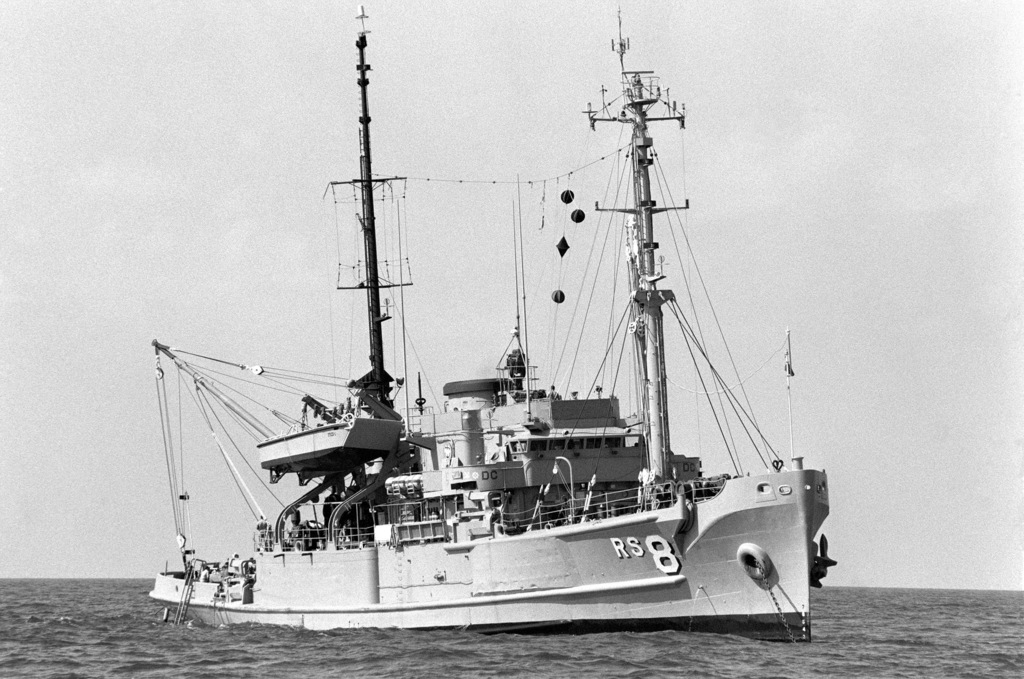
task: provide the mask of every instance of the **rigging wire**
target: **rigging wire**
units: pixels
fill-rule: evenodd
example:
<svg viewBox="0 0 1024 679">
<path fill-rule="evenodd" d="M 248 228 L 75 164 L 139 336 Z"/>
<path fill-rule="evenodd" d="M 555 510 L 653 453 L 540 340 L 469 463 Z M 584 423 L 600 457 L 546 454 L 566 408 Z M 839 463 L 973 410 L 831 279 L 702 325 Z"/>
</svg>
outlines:
<svg viewBox="0 0 1024 679">
<path fill-rule="evenodd" d="M 620 238 L 618 250 L 618 255 L 612 277 L 612 284 L 611 299 L 615 301 L 619 276 L 624 260 L 624 250 L 625 230 L 620 231 Z M 612 325 L 614 321 L 614 314 L 612 305 L 609 306 L 608 330 L 606 343 L 611 342 L 612 338 Z M 618 156 L 616 162 L 616 174 L 618 174 Z M 601 376 L 603 381 L 605 376 Z"/>
<path fill-rule="evenodd" d="M 576 364 L 581 346 L 582 346 L 591 307 L 594 295 L 597 289 L 597 281 L 604 259 L 604 255 L 611 232 L 611 228 L 613 220 L 609 218 L 605 232 L 605 236 L 594 274 L 594 284 L 591 288 L 581 324 L 580 331 L 580 336 L 575 349 L 566 380 L 567 391 L 568 390 Z M 587 269 L 590 263 L 588 258 Z M 586 272 L 584 275 L 584 284 L 585 282 Z M 581 283 L 581 295 L 583 283 Z M 595 375 L 595 381 L 599 378 Z"/>
<path fill-rule="evenodd" d="M 555 176 L 521 181 L 531 187 L 535 184 L 542 184 L 549 181 L 557 181 L 564 178 L 570 178 L 575 174 L 591 166 L 601 162 L 627 148 L 629 145 L 621 147 L 617 150 L 565 173 Z M 509 185 L 516 185 L 520 180 L 485 180 L 415 177 L 406 177 L 405 179 L 409 181 L 421 181 L 443 183 L 472 184 Z"/>
<path fill-rule="evenodd" d="M 522 208 L 521 189 L 517 182 L 518 219 L 519 239 L 519 251 L 522 262 L 519 271 L 520 279 L 517 283 L 517 291 L 521 281 L 522 293 L 523 323 L 522 332 L 522 338 L 525 345 L 524 355 L 526 366 L 526 373 L 525 380 L 528 411 L 530 407 L 531 400 L 530 396 L 532 387 L 531 381 L 529 335 L 525 273 L 526 266 L 525 251 L 523 241 Z M 515 237 L 515 229 L 516 225 L 514 220 L 513 225 L 513 237 Z M 518 299 L 517 301 L 517 312 L 518 310 Z"/>
<path fill-rule="evenodd" d="M 335 380 L 343 383 L 351 378 L 340 376 L 333 376 L 321 373 L 302 371 L 262 365 L 263 372 L 280 373 L 290 373 L 298 375 L 320 378 L 324 380 Z M 282 377 L 287 377 L 287 375 L 279 375 Z"/>
<path fill-rule="evenodd" d="M 408 423 L 410 415 L 410 390 L 408 368 L 407 333 L 407 328 L 405 319 L 404 282 L 404 271 L 402 264 L 403 247 L 402 242 L 402 212 L 406 204 L 404 187 L 403 183 L 403 194 L 396 208 L 396 220 L 398 231 L 399 268 L 399 298 L 401 310 L 400 315 L 402 335 L 402 345 L 403 371 L 406 383 L 405 394 L 405 418 Z M 405 215 L 408 224 L 407 211 Z M 406 247 L 408 235 L 406 233 Z"/>
<path fill-rule="evenodd" d="M 166 386 L 160 384 L 163 380 L 163 372 L 160 367 L 158 358 L 155 384 L 161 421 L 161 430 L 169 482 L 169 490 L 171 494 L 171 502 L 176 534 L 181 534 L 178 506 L 178 495 L 176 491 L 176 473 L 173 462 L 173 442 L 169 442 L 169 418 L 166 407 Z M 161 394 L 161 386 L 165 387 Z"/>
<path fill-rule="evenodd" d="M 409 334 L 408 337 L 409 346 L 411 347 L 415 358 L 420 367 L 420 370 L 427 384 L 430 393 L 436 405 L 442 402 L 437 399 L 436 393 L 428 376 L 425 369 L 424 364 L 419 355 L 415 347 L 411 334 Z M 402 314 L 396 311 L 401 317 Z"/>
<path fill-rule="evenodd" d="M 228 414 L 236 424 L 256 442 L 259 443 L 262 439 L 248 427 L 246 427 L 244 422 L 240 416 L 228 409 Z"/>
<path fill-rule="evenodd" d="M 209 428 L 215 442 L 243 499 L 254 518 L 263 519 L 265 515 L 240 476 L 239 472 L 234 466 L 220 442 L 203 402 L 212 407 L 197 383 L 195 393 L 196 402 Z"/>
<path fill-rule="evenodd" d="M 708 365 L 717 383 L 725 389 L 724 393 L 752 445 L 767 468 L 769 463 L 764 459 L 761 451 L 746 425 L 744 415 L 753 426 L 770 457 L 774 455 L 778 460 L 779 457 L 765 437 L 750 412 L 744 408 L 733 391 L 728 389 L 721 375 L 711 363 L 704 349 L 694 337 L 695 343 Z M 684 320 L 676 302 L 673 311 L 682 328 L 685 324 L 684 333 L 688 331 L 692 337 L 692 330 Z"/>
<path fill-rule="evenodd" d="M 663 171 L 660 165 L 660 159 L 656 152 L 652 152 L 653 157 L 658 163 L 654 175 L 662 199 L 665 200 L 666 193 L 669 196 L 667 204 L 674 205 L 670 190 L 662 182 Z M 683 270 L 682 273 L 691 309 L 694 313 L 694 318 L 697 325 L 697 333 L 701 343 L 705 343 L 702 327 L 700 323 L 695 304 L 693 300 L 691 287 L 689 279 Z M 678 220 L 690 257 L 689 262 L 693 262 L 693 266 L 697 271 L 699 277 L 700 274 L 693 252 L 688 239 L 687 231 L 683 226 L 681 220 Z M 671 216 L 669 219 L 669 231 L 673 241 L 674 250 L 681 264 L 688 260 L 683 260 L 679 247 L 675 232 L 671 227 Z M 738 459 L 738 451 L 728 418 L 724 422 L 725 431 L 728 432 L 728 441 L 731 441 L 733 448 L 736 449 Z M 713 314 L 715 310 L 705 287 L 705 295 Z M 725 412 L 720 393 L 711 392 L 719 399 L 719 406 Z M 699 367 L 694 363 L 695 369 L 697 369 L 699 376 Z M 723 343 L 725 343 L 724 333 L 722 336 Z M 721 432 L 721 423 L 719 426 Z"/>
<path fill-rule="evenodd" d="M 178 404 L 177 408 L 178 418 L 179 465 L 180 479 L 179 489 L 187 491 L 185 488 L 185 465 L 184 444 L 181 400 L 181 370 L 176 370 L 177 380 L 177 396 Z M 187 507 L 187 503 L 185 503 L 184 507 Z"/>
<path fill-rule="evenodd" d="M 759 434 L 762 434 L 753 413 L 753 409 L 748 395 L 742 381 L 734 358 L 725 336 L 699 267 L 696 262 L 686 229 L 677 215 L 677 221 L 696 273 L 700 282 L 727 355 L 737 380 L 741 380 L 739 384 L 746 406 L 744 410 Z M 674 204 L 671 189 L 667 182 L 662 183 L 662 177 L 664 173 L 658 154 L 654 152 L 657 170 L 656 175 L 659 187 L 668 198 L 670 204 Z M 677 255 L 681 259 L 674 230 L 670 228 Z M 779 459 L 777 454 L 765 440 L 765 444 L 770 454 Z M 755 449 L 761 457 L 761 452 L 755 443 Z"/>
<path fill-rule="evenodd" d="M 187 364 L 192 368 L 217 385 L 230 390 L 249 401 L 263 408 L 275 416 L 281 416 L 277 412 L 228 384 L 210 376 L 215 374 L 230 379 L 236 380 L 255 387 L 279 392 L 300 397 L 307 394 L 306 390 L 298 389 L 272 377 L 265 377 L 267 381 L 281 386 L 276 387 L 269 384 L 257 382 L 234 375 L 209 368 L 198 368 L 191 364 Z M 338 386 L 337 382 L 312 380 L 285 377 L 296 382 L 326 386 Z M 327 397 L 319 394 L 310 394 L 322 401 L 331 401 Z M 263 371 L 265 376 L 267 371 Z M 342 385 L 347 389 L 347 385 Z"/>
<path fill-rule="evenodd" d="M 211 404 L 210 411 L 226 437 L 241 459 L 264 488 L 283 509 L 283 503 L 263 480 L 262 476 L 257 472 L 234 440 Z M 241 418 L 229 409 L 225 410 L 237 424 L 242 425 Z"/>
<path fill-rule="evenodd" d="M 334 332 L 333 305 L 333 293 L 328 287 L 325 291 L 329 316 L 330 354 L 332 365 L 332 371 L 335 379 L 337 375 L 337 368 L 336 345 Z M 337 200 L 335 195 L 334 206 L 334 211 L 336 227 L 335 236 L 339 267 L 341 262 L 340 253 L 340 238 L 337 234 L 338 212 Z M 324 251 L 325 259 L 331 264 L 327 256 L 328 248 L 325 246 Z M 328 266 L 328 270 L 329 274 L 333 274 L 333 266 Z M 335 400 L 337 400 L 337 387 L 334 391 Z M 337 288 L 337 281 L 333 285 Z M 340 268 L 338 272 L 340 275 Z"/>
<path fill-rule="evenodd" d="M 730 448 L 730 437 L 727 437 L 717 410 L 708 395 L 708 401 L 711 411 L 723 440 L 727 452 L 737 474 L 742 476 L 742 470 L 738 460 L 738 455 L 734 456 L 733 449 L 735 442 Z M 696 367 L 698 365 L 691 341 L 691 335 L 684 331 L 684 338 L 693 363 Z M 705 391 L 707 391 L 707 387 L 702 373 L 698 370 L 697 375 Z M 673 314 L 677 315 L 670 303 L 669 307 Z M 678 314 L 676 319 L 679 320 Z"/>
<path fill-rule="evenodd" d="M 552 252 L 550 256 L 545 258 L 539 276 L 534 277 L 535 282 L 530 295 L 535 298 L 539 295 L 540 288 L 545 285 L 545 281 L 549 281 L 548 272 L 554 261 L 559 265 L 559 273 L 553 287 L 561 290 L 561 266 L 562 258 L 558 256 L 556 252 Z M 544 345 L 548 353 L 549 359 L 554 365 L 558 335 L 557 329 L 560 309 L 561 305 L 557 305 L 553 312 L 552 321 L 548 326 Z M 610 169 L 608 185 L 618 173 L 616 169 L 624 146 L 615 151 L 616 161 L 616 166 Z M 546 195 L 546 184 L 543 184 L 541 204 L 542 216 L 542 230 L 544 227 L 544 215 Z M 563 223 L 568 214 L 568 209 L 556 200 Z M 526 295 L 525 267 L 522 271 L 524 296 Z M 554 193 L 556 197 L 560 195 L 556 181 Z M 520 213 L 520 243 L 522 239 L 521 221 L 522 217 Z M 620 131 L 619 141 L 621 141 L 622 131 Z M 606 187 L 605 196 L 606 200 L 608 192 Z M 614 312 L 610 317 L 614 320 Z M 551 381 L 555 381 L 554 374 Z"/>
<path fill-rule="evenodd" d="M 171 347 L 175 354 L 182 354 L 189 355 L 215 362 L 239 368 L 243 370 L 247 369 L 246 365 L 212 357 L 192 352 L 178 348 Z"/>
<path fill-rule="evenodd" d="M 786 347 L 785 338 L 781 345 L 758 367 L 739 382 L 731 387 L 727 385 L 724 389 L 713 392 L 715 394 L 722 393 L 736 389 L 742 383 L 746 383 L 759 373 Z M 672 380 L 671 378 L 665 377 L 671 384 L 679 390 L 694 394 L 705 396 L 710 394 L 697 390 L 693 390 L 685 387 Z"/>
<path fill-rule="evenodd" d="M 556 363 L 554 377 L 559 373 L 569 344 L 573 326 L 579 309 L 579 303 L 582 298 L 584 288 L 586 284 L 597 240 L 592 238 L 590 248 L 573 307 L 573 312 L 566 333 L 566 340 L 562 346 L 562 350 Z M 598 263 L 598 271 L 594 273 L 595 283 L 591 290 L 590 298 L 592 302 L 593 294 L 597 287 L 596 280 L 607 244 L 613 220 L 613 213 L 609 213 L 609 217 L 605 229 L 605 234 Z M 589 300 L 585 314 L 579 340 L 576 346 L 576 351 L 574 355 L 573 366 L 583 338 L 583 330 L 585 330 L 586 316 L 591 305 Z M 623 179 L 620 175 L 613 201 L 617 205 Z M 607 197 L 610 190 L 612 176 L 610 175 L 602 200 L 607 201 Z M 568 390 L 568 377 L 565 385 Z M 569 377 L 571 379 L 571 368 Z M 623 174 L 625 169 L 624 165 Z"/>
<path fill-rule="evenodd" d="M 595 377 L 584 397 L 586 401 L 594 391 L 601 373 L 608 360 L 609 355 L 614 355 L 614 343 L 610 341 L 606 344 L 606 348 L 599 367 L 595 372 Z M 628 301 L 621 315 L 613 337 L 617 336 L 624 320 L 629 313 L 632 304 Z M 570 436 L 575 433 L 580 422 L 584 415 L 585 411 L 581 409 L 566 435 Z M 600 456 L 597 460 L 594 472 L 595 476 L 601 465 Z M 603 436 L 608 426 L 601 426 Z M 623 337 L 624 342 L 626 334 L 624 332 Z M 612 389 L 614 392 L 614 383 Z"/>
<path fill-rule="evenodd" d="M 185 485 L 184 444 L 182 415 L 183 411 L 182 404 L 182 393 L 183 389 L 182 380 L 182 372 L 179 368 L 177 371 L 177 405 L 179 429 L 178 433 L 181 482 L 179 491 L 184 496 L 184 500 L 179 496 L 183 527 L 187 529 L 187 536 L 189 540 L 193 539 L 194 533 L 192 529 L 191 518 L 191 514 L 188 491 Z M 195 549 L 194 540 L 191 548 Z"/>
</svg>

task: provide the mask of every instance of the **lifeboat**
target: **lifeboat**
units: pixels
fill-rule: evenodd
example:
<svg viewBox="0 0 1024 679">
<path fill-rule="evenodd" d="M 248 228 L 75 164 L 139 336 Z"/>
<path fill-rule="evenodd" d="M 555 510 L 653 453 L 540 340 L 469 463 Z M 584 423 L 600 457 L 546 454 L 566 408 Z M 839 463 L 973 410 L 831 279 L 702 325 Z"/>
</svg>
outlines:
<svg viewBox="0 0 1024 679">
<path fill-rule="evenodd" d="M 341 421 L 287 434 L 267 440 L 257 445 L 260 456 L 261 467 L 281 474 L 291 472 L 325 472 L 344 471 L 397 451 L 403 430 L 403 422 L 394 420 L 371 418 L 355 418 L 348 421 Z"/>
</svg>

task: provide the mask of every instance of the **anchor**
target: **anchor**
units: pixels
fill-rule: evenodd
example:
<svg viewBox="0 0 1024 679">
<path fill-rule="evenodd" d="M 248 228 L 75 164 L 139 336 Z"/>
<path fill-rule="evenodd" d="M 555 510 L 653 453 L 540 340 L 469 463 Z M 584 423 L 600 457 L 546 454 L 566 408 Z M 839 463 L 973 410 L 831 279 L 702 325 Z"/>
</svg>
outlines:
<svg viewBox="0 0 1024 679">
<path fill-rule="evenodd" d="M 810 571 L 810 586 L 817 588 L 822 588 L 821 580 L 827 576 L 828 568 L 836 566 L 837 562 L 828 557 L 828 540 L 823 533 L 820 539 L 820 546 L 815 542 L 816 551 L 813 564 Z M 816 553 L 820 551 L 820 555 Z"/>
</svg>

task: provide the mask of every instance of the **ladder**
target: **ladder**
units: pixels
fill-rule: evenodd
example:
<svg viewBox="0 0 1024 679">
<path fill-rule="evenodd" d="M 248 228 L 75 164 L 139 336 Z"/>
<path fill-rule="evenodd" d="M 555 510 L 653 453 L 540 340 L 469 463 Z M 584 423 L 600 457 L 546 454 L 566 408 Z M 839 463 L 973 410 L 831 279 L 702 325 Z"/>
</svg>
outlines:
<svg viewBox="0 0 1024 679">
<path fill-rule="evenodd" d="M 173 624 L 177 625 L 181 624 L 185 621 L 190 603 L 193 597 L 194 589 L 194 583 L 196 578 L 195 569 L 191 568 L 186 570 L 185 581 L 180 600 L 174 617 Z"/>
</svg>

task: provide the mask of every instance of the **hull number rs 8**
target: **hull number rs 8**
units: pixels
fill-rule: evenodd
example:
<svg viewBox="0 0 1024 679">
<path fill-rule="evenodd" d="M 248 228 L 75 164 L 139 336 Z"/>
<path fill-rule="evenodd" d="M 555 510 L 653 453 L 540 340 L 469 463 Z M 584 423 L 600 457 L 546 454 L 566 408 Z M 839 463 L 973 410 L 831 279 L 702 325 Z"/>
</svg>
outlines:
<svg viewBox="0 0 1024 679">
<path fill-rule="evenodd" d="M 646 551 L 638 538 L 631 536 L 623 538 L 614 537 L 610 538 L 613 549 L 619 559 L 643 558 L 648 552 L 657 568 L 667 575 L 674 575 L 679 572 L 681 565 L 670 542 L 659 535 L 650 535 L 645 538 Z"/>
</svg>

